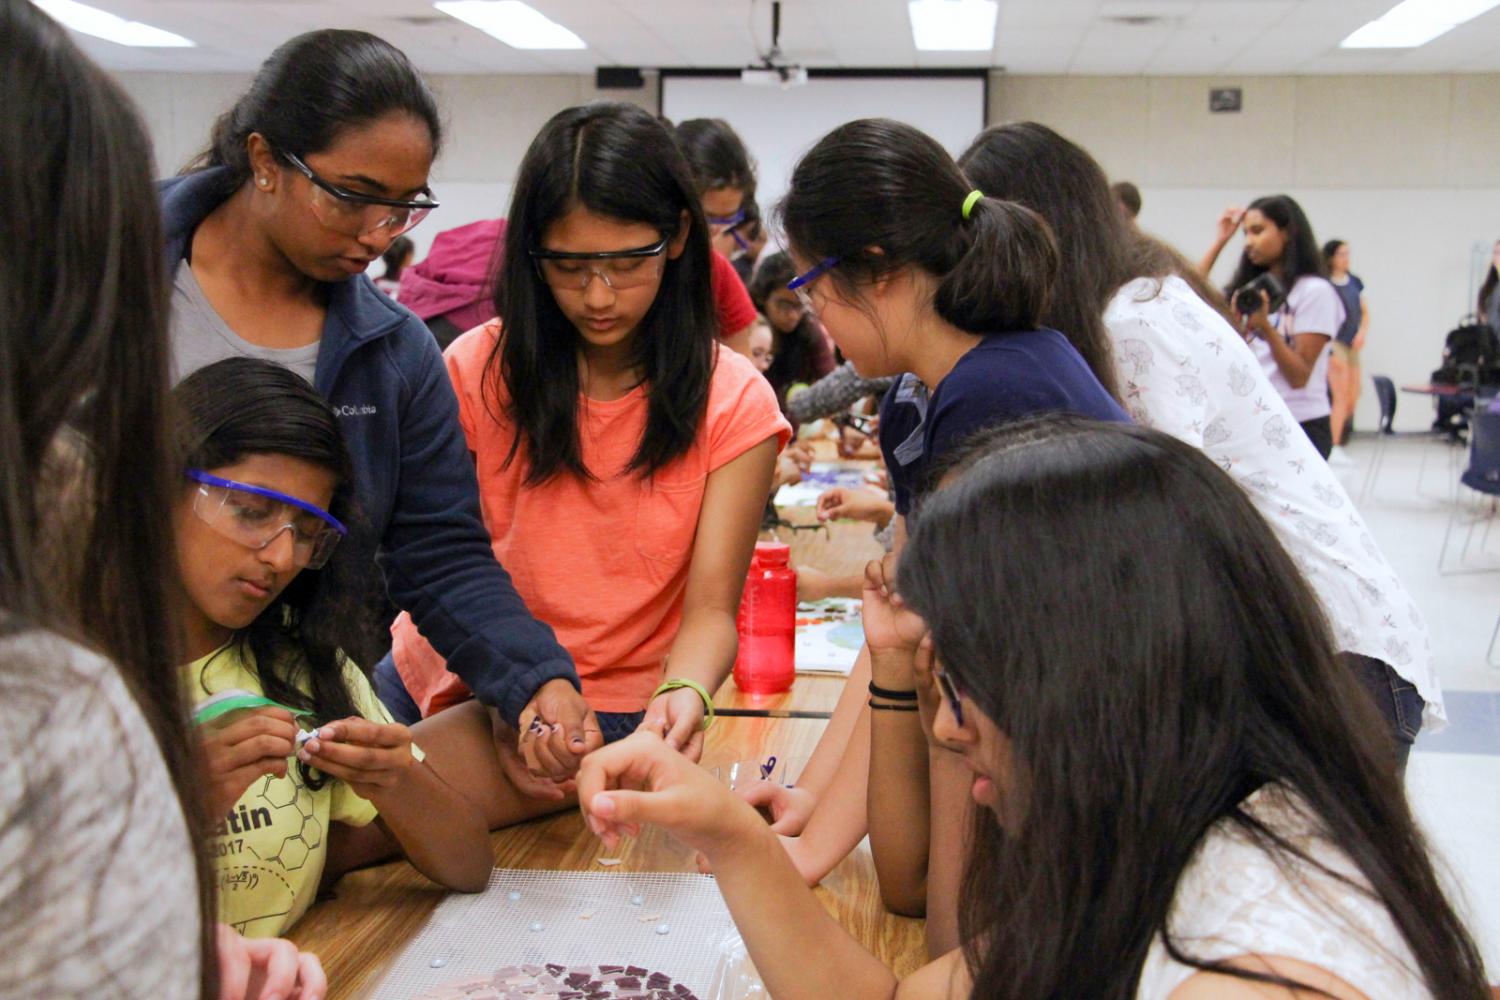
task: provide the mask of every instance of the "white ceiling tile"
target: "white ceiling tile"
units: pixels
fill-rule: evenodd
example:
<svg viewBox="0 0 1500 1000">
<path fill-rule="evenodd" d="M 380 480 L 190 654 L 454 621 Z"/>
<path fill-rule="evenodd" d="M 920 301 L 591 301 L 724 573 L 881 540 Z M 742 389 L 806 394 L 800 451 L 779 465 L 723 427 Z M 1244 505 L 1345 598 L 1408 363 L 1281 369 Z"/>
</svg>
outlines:
<svg viewBox="0 0 1500 1000">
<path fill-rule="evenodd" d="M 1361 24 L 1385 12 L 1396 0 L 1002 0 L 994 50 L 986 53 L 916 53 L 903 0 L 783 0 L 781 44 L 788 60 L 816 67 L 894 67 L 992 64 L 1025 73 L 1327 73 L 1492 72 L 1500 58 L 1500 9 L 1490 13 L 1413 52 L 1340 52 L 1337 43 Z M 770 0 L 527 0 L 540 10 L 579 34 L 590 46 L 578 52 L 523 52 L 436 12 L 429 0 L 88 0 L 101 8 L 189 36 L 199 47 L 176 50 L 132 49 L 80 36 L 80 45 L 107 68 L 125 70 L 242 72 L 254 69 L 282 40 L 315 27 L 351 27 L 375 32 L 407 50 L 419 67 L 433 73 L 586 73 L 596 65 L 735 67 L 751 63 L 770 42 Z M 1118 18 L 1158 18 L 1138 27 Z"/>
</svg>

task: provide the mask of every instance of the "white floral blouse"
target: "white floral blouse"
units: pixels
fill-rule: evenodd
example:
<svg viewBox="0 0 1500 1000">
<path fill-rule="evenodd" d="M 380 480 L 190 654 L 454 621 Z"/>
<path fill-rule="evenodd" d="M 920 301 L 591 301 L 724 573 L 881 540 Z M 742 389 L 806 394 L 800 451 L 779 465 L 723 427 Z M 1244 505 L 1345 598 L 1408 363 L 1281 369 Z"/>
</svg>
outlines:
<svg viewBox="0 0 1500 1000">
<path fill-rule="evenodd" d="M 1446 720 L 1429 637 L 1420 612 L 1380 550 L 1348 494 L 1310 442 L 1240 336 L 1179 277 L 1138 279 L 1119 289 L 1103 317 L 1113 344 L 1121 391 L 1127 409 L 1138 423 L 1162 430 L 1203 450 L 1244 487 L 1321 600 L 1339 649 L 1380 659 L 1416 688 L 1425 701 L 1424 728 L 1437 730 Z"/>
</svg>

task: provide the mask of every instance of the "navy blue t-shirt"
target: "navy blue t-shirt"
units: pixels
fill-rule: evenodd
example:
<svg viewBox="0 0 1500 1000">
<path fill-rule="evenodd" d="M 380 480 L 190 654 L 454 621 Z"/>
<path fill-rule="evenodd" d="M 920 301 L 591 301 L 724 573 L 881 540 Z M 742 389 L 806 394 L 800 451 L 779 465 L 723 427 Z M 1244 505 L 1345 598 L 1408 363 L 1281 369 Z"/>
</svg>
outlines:
<svg viewBox="0 0 1500 1000">
<path fill-rule="evenodd" d="M 909 513 L 916 495 L 924 488 L 928 468 L 950 448 L 983 429 L 1001 423 L 1054 412 L 1064 412 L 1095 419 L 1127 422 L 1130 418 L 1101 385 L 1077 350 L 1057 331 L 1046 329 L 990 335 L 965 354 L 931 394 L 913 374 L 904 375 L 886 394 L 880 408 L 880 443 L 895 493 L 896 511 L 903 516 Z"/>
<path fill-rule="evenodd" d="M 1335 336 L 1336 342 L 1350 346 L 1357 335 L 1362 316 L 1361 298 L 1364 288 L 1362 281 L 1355 275 L 1349 273 L 1344 284 L 1332 283 L 1346 310 L 1344 323 Z"/>
</svg>

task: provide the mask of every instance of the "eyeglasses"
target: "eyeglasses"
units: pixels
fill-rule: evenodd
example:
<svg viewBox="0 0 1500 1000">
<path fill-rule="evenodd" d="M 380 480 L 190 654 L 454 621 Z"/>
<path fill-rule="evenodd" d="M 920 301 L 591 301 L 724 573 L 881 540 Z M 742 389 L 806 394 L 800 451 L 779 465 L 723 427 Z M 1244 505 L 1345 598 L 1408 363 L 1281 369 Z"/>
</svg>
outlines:
<svg viewBox="0 0 1500 1000">
<path fill-rule="evenodd" d="M 788 289 L 796 293 L 798 300 L 806 311 L 816 315 L 816 310 L 806 287 L 840 263 L 841 257 L 826 257 L 806 272 L 793 278 L 787 285 Z"/>
<path fill-rule="evenodd" d="M 322 225 L 344 235 L 359 238 L 384 230 L 391 239 L 410 231 L 441 203 L 430 199 L 412 200 L 382 198 L 351 191 L 333 184 L 318 175 L 293 153 L 281 153 L 282 157 L 306 177 L 313 186 L 311 205 L 314 214 Z"/>
<path fill-rule="evenodd" d="M 727 232 L 734 240 L 740 250 L 749 251 L 749 245 L 739 232 L 739 227 L 747 222 L 747 213 L 741 209 L 728 216 L 720 216 L 706 215 L 705 220 L 709 227 L 712 236 L 717 236 Z"/>
<path fill-rule="evenodd" d="M 956 721 L 960 727 L 964 724 L 962 709 L 963 692 L 957 682 L 941 668 L 934 667 L 933 673 L 943 695 L 947 701 Z"/>
<path fill-rule="evenodd" d="M 317 570 L 325 565 L 341 538 L 348 534 L 346 527 L 329 513 L 314 505 L 277 491 L 220 478 L 198 469 L 186 469 L 185 478 L 198 483 L 193 500 L 193 514 L 222 537 L 256 551 L 263 550 L 288 530 L 292 531 L 294 565 Z"/>
<path fill-rule="evenodd" d="M 553 289 L 585 291 L 595 275 L 611 290 L 622 290 L 649 284 L 660 277 L 664 268 L 662 255 L 671 237 L 664 236 L 657 243 L 629 250 L 590 252 L 575 252 L 534 249 L 529 252 L 543 280 Z"/>
</svg>

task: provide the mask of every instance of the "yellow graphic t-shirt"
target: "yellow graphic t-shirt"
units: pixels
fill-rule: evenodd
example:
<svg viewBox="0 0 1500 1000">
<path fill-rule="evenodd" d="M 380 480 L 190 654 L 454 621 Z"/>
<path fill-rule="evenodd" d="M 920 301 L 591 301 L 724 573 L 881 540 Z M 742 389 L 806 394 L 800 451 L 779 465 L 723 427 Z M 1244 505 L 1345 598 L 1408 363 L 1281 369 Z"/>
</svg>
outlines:
<svg viewBox="0 0 1500 1000">
<path fill-rule="evenodd" d="M 219 902 L 219 919 L 249 937 L 279 936 L 298 920 L 316 898 L 327 855 L 330 821 L 363 827 L 377 817 L 377 809 L 342 780 L 328 778 L 320 789 L 312 790 L 303 783 L 298 762 L 292 758 L 285 778 L 268 775 L 257 780 L 210 833 Z M 257 694 L 264 693 L 252 662 L 247 663 L 234 643 L 187 665 L 183 671 L 191 704 L 227 690 L 240 689 Z M 373 721 L 388 724 L 392 719 L 359 668 L 345 661 L 346 682 L 361 716 Z M 413 745 L 413 755 L 421 760 L 422 753 Z"/>
</svg>

